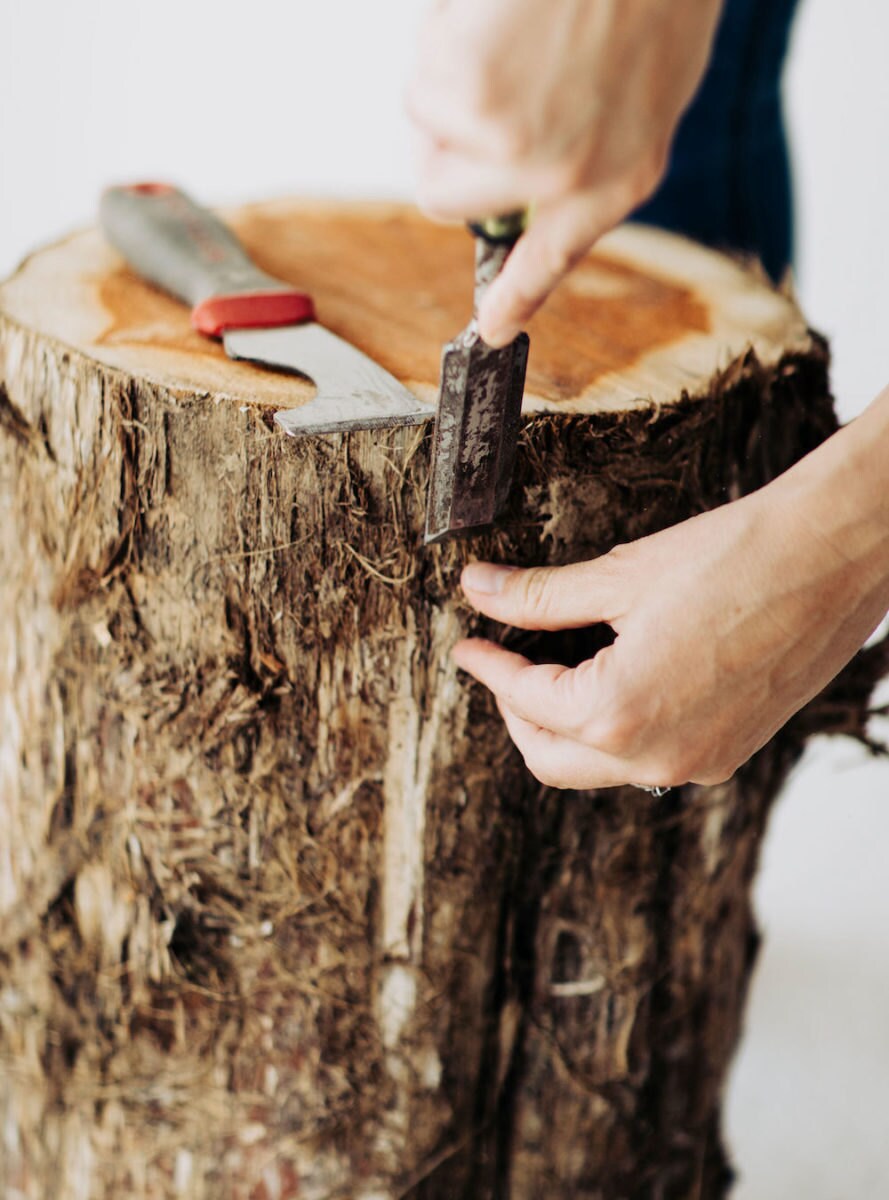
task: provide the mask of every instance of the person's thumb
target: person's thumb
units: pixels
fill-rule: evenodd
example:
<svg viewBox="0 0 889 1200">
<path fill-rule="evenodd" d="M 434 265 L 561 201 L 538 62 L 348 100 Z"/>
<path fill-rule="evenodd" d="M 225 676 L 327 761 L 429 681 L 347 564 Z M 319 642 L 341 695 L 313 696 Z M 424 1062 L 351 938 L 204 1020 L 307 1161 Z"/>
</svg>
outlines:
<svg viewBox="0 0 889 1200">
<path fill-rule="evenodd" d="M 621 610 L 618 576 L 609 555 L 597 560 L 552 568 L 543 567 L 523 569 L 489 563 L 471 563 L 464 568 L 460 584 L 467 598 L 476 609 L 500 622 L 525 629 L 546 630 L 584 627 L 599 622 L 613 622 Z"/>
<path fill-rule="evenodd" d="M 593 194 L 576 194 L 542 208 L 535 214 L 528 229 L 516 244 L 499 275 L 489 288 L 482 302 L 478 317 L 480 335 L 490 346 L 498 347 L 506 345 L 518 334 L 560 281 L 582 258 L 596 239 L 613 224 L 610 205 L 603 205 L 600 198 Z"/>
</svg>

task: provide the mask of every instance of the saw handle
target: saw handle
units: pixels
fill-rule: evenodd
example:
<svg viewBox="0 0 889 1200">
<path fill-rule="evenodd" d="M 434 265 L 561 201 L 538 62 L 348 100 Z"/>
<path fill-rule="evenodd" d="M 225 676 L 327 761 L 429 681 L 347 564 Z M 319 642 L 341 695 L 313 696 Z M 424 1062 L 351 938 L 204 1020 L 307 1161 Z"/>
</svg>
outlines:
<svg viewBox="0 0 889 1200">
<path fill-rule="evenodd" d="M 196 204 L 182 191 L 165 183 L 143 183 L 107 188 L 100 201 L 100 224 L 109 241 L 144 279 L 191 305 L 191 324 L 202 333 L 217 337 L 230 328 L 254 328 L 296 324 L 316 319 L 312 298 L 258 269 L 232 232 L 208 210 Z"/>
</svg>

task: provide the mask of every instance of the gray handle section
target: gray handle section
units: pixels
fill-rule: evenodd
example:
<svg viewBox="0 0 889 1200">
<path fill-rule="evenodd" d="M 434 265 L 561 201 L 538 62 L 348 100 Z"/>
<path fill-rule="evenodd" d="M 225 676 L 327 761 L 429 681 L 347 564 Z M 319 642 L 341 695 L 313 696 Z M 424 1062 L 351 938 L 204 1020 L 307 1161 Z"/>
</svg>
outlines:
<svg viewBox="0 0 889 1200">
<path fill-rule="evenodd" d="M 289 290 L 288 285 L 263 272 L 254 265 L 233 233 L 209 211 L 194 203 L 184 192 L 166 184 L 138 184 L 106 189 L 100 203 L 100 223 L 108 240 L 143 278 L 194 307 L 210 297 L 248 293 Z"/>
</svg>

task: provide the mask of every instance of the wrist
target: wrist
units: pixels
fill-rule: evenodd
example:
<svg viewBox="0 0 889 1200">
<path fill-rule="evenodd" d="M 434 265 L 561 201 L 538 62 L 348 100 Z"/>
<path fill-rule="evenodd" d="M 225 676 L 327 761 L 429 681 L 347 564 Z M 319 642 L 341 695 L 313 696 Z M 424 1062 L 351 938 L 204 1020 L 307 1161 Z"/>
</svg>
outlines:
<svg viewBox="0 0 889 1200">
<path fill-rule="evenodd" d="M 889 389 L 886 389 L 859 418 L 844 427 L 776 480 L 765 491 L 773 491 L 793 520 L 824 546 L 825 553 L 832 552 L 863 585 L 889 591 L 889 443 Z"/>
</svg>

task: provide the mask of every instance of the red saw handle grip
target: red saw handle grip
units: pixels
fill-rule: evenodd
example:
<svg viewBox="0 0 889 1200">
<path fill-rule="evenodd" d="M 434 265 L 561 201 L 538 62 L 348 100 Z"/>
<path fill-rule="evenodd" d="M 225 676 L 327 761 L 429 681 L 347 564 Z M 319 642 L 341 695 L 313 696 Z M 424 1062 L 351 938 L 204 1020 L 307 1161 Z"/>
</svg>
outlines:
<svg viewBox="0 0 889 1200">
<path fill-rule="evenodd" d="M 311 297 L 257 268 L 233 233 L 208 210 L 196 204 L 184 192 L 166 183 L 142 183 L 106 189 L 100 202 L 100 222 L 107 238 L 143 278 L 191 305 L 191 324 L 203 334 L 219 337 L 226 329 L 270 327 L 302 323 L 316 319 Z"/>
</svg>

